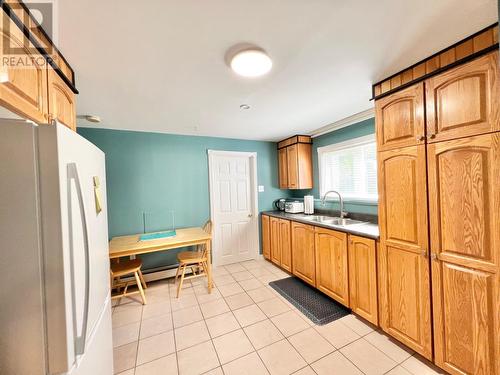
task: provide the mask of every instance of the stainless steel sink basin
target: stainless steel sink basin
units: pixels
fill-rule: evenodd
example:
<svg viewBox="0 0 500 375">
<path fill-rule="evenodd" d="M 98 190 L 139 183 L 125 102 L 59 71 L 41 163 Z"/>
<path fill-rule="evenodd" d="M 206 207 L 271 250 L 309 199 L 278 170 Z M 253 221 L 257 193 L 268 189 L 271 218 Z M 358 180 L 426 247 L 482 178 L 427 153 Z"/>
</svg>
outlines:
<svg viewBox="0 0 500 375">
<path fill-rule="evenodd" d="M 366 222 L 345 218 L 333 217 L 329 216 L 319 215 L 313 215 L 309 216 L 305 215 L 300 218 L 310 221 L 325 224 L 339 226 L 346 226 L 365 223 Z"/>
<path fill-rule="evenodd" d="M 308 216 L 304 215 L 302 218 L 306 220 L 308 220 L 322 222 L 325 220 L 331 220 L 332 218 L 332 217 L 320 215 L 314 215 Z"/>
<path fill-rule="evenodd" d="M 329 220 L 323 220 L 322 223 L 327 224 L 335 225 L 344 226 L 359 224 L 364 223 L 364 222 L 356 220 L 354 220 L 346 218 L 332 218 Z"/>
</svg>

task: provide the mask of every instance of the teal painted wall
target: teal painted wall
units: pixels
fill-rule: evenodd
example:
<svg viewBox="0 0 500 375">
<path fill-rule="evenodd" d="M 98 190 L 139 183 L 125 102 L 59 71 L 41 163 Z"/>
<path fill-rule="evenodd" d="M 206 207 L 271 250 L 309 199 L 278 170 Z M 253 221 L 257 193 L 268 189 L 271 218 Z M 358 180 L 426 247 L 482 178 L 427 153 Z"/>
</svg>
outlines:
<svg viewBox="0 0 500 375">
<path fill-rule="evenodd" d="M 265 191 L 259 194 L 259 211 L 272 209 L 272 204 L 275 199 L 290 196 L 290 192 L 277 188 L 277 152 L 275 143 L 206 137 L 173 135 L 169 134 L 123 131 L 104 129 L 78 128 L 78 132 L 106 153 L 109 237 L 143 232 L 143 212 L 147 212 L 147 231 L 160 230 L 171 224 L 167 211 L 174 210 L 176 227 L 201 226 L 209 216 L 208 158 L 207 149 L 219 150 L 257 152 L 258 184 L 264 186 Z M 167 265 L 175 264 L 175 251 L 171 251 L 143 256 L 144 269 Z"/>
<path fill-rule="evenodd" d="M 317 151 L 318 147 L 321 147 L 349 140 L 355 138 L 375 133 L 375 118 L 366 120 L 338 130 L 325 134 L 313 139 L 313 149 L 312 153 L 313 163 L 313 176 L 314 188 L 309 190 L 298 190 L 292 191 L 293 197 L 301 198 L 305 195 L 313 195 L 316 199 L 320 200 L 319 191 L 319 178 L 318 155 Z M 373 214 L 377 214 L 378 207 L 376 203 L 368 203 L 352 202 L 346 201 L 345 208 L 348 212 L 353 212 Z M 320 208 L 338 209 L 338 203 L 335 202 L 326 204 L 324 208 L 320 206 L 319 201 L 315 201 L 315 207 Z"/>
</svg>

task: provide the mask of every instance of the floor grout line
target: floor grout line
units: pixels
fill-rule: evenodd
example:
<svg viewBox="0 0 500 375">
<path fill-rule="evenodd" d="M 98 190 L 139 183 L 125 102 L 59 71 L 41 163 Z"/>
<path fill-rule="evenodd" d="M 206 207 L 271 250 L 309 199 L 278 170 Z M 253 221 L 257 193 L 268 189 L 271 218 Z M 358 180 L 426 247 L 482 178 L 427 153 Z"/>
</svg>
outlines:
<svg viewBox="0 0 500 375">
<path fill-rule="evenodd" d="M 255 352 L 266 370 L 271 373 L 269 369 L 259 353 L 259 351 L 285 340 L 297 353 L 306 365 L 294 371 L 294 373 L 298 372 L 308 367 L 315 373 L 317 372 L 312 368 L 313 364 L 334 353 L 337 352 L 357 369 L 363 373 L 364 372 L 346 356 L 340 350 L 362 339 L 364 339 L 372 347 L 396 364 L 385 373 L 385 374 L 395 369 L 411 357 L 415 357 L 416 353 L 414 352 L 400 362 L 392 358 L 382 350 L 364 338 L 374 332 L 387 336 L 387 334 L 376 327 L 368 333 L 360 334 L 343 321 L 339 320 L 337 321 L 360 337 L 339 347 L 334 345 L 320 332 L 316 329 L 317 325 L 311 324 L 303 316 L 297 308 L 283 300 L 278 293 L 268 286 L 268 281 L 259 280 L 259 277 L 281 278 L 286 277 L 281 270 L 275 273 L 268 269 L 263 264 L 248 270 L 242 263 L 235 263 L 240 265 L 246 270 L 242 271 L 231 272 L 225 268 L 227 274 L 222 276 L 230 276 L 234 281 L 220 285 L 215 284 L 214 288 L 221 296 L 212 300 L 208 300 L 201 303 L 200 297 L 206 295 L 204 282 L 194 284 L 190 283 L 184 290 L 189 290 L 189 294 L 184 294 L 188 296 L 192 295 L 196 304 L 178 309 L 172 310 L 173 299 L 172 292 L 175 289 L 174 284 L 169 282 L 164 286 L 159 287 L 151 290 L 160 295 L 165 292 L 167 298 L 163 301 L 161 300 L 148 305 L 153 305 L 168 302 L 170 307 L 169 311 L 154 315 L 144 319 L 144 306 L 141 306 L 140 320 L 114 327 L 112 330 L 130 325 L 139 324 L 139 330 L 136 342 L 136 350 L 134 367 L 123 371 L 133 370 L 134 375 L 138 366 L 139 345 L 141 341 L 171 331 L 174 339 L 174 353 L 170 353 L 141 364 L 140 366 L 147 364 L 175 353 L 177 368 L 177 372 L 180 373 L 176 334 L 176 330 L 203 321 L 205 327 L 208 333 L 209 339 L 182 349 L 182 351 L 204 343 L 210 342 L 217 358 L 218 366 L 206 371 L 205 373 L 212 371 L 219 367 L 224 375 L 225 373 L 223 366 L 238 360 Z M 334 350 L 317 359 L 313 362 L 309 363 L 292 343 L 290 338 L 311 328 L 332 346 Z M 251 346 L 253 351 L 240 356 L 223 365 L 220 358 L 214 343 L 214 340 L 225 335 L 230 334 L 241 329 Z M 284 338 L 266 345 L 261 348 L 257 349 L 250 339 L 245 329 L 269 320 L 273 326 Z M 308 327 L 292 334 L 287 337 L 278 327 L 272 319 L 291 312 L 296 314 L 307 323 Z M 152 319 L 166 315 L 170 314 L 172 328 L 141 339 L 141 335 L 143 328 L 143 322 Z M 207 320 L 229 313 L 237 323 L 239 327 L 215 336 L 209 331 Z M 244 327 L 236 317 L 235 311 L 249 307 L 256 305 L 260 312 L 265 316 L 264 320 L 258 321 Z M 174 325 L 174 314 L 193 307 L 198 307 L 201 313 L 202 318 L 198 320 L 176 327 Z M 267 315 L 259 304 L 273 299 L 276 299 L 286 304 L 288 309 L 275 315 Z M 222 300 L 229 309 L 228 311 L 221 312 L 209 317 L 205 317 L 201 306 Z M 247 296 L 253 303 L 233 309 L 228 302 L 228 298 L 239 294 Z M 243 290 L 234 294 L 224 296 L 219 290 L 218 287 L 235 283 Z M 272 297 L 268 297 L 258 302 L 251 297 L 251 292 L 260 288 L 264 288 L 272 293 Z M 250 280 L 257 280 L 261 285 L 256 288 L 246 290 L 241 283 Z M 253 276 L 242 280 L 236 280 L 232 274 L 245 272 L 246 271 Z M 251 271 L 260 267 L 272 274 L 257 277 Z M 113 316 L 116 311 L 116 307 L 124 306 L 135 301 L 125 303 L 121 303 L 113 307 Z M 114 350 L 126 345 L 130 345 L 134 341 L 113 348 Z M 373 327 L 361 320 L 360 321 L 370 327 Z"/>
</svg>

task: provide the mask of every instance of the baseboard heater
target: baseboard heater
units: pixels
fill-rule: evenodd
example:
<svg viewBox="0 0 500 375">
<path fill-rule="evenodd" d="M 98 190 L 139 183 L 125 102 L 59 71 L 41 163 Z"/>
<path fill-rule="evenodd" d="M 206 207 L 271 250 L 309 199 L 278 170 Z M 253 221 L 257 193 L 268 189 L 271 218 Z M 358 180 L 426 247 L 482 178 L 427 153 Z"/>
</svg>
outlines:
<svg viewBox="0 0 500 375">
<path fill-rule="evenodd" d="M 146 269 L 142 271 L 145 281 L 148 282 L 160 280 L 175 277 L 179 264 L 174 264 L 172 265 L 164 266 Z M 127 277 L 121 279 L 125 281 L 131 280 L 135 280 L 134 277 Z M 189 269 L 186 269 L 186 274 L 193 272 Z"/>
</svg>

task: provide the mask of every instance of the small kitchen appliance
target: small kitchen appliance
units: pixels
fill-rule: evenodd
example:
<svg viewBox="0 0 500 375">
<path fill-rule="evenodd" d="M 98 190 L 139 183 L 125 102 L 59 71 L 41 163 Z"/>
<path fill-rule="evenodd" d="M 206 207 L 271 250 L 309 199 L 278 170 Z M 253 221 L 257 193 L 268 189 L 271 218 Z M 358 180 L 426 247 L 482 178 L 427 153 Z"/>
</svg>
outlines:
<svg viewBox="0 0 500 375">
<path fill-rule="evenodd" d="M 303 213 L 304 211 L 304 202 L 298 201 L 291 201 L 285 203 L 285 212 L 290 213 Z"/>
<path fill-rule="evenodd" d="M 282 198 L 274 201 L 274 205 L 277 210 L 285 211 L 285 207 L 286 199 Z"/>
</svg>

